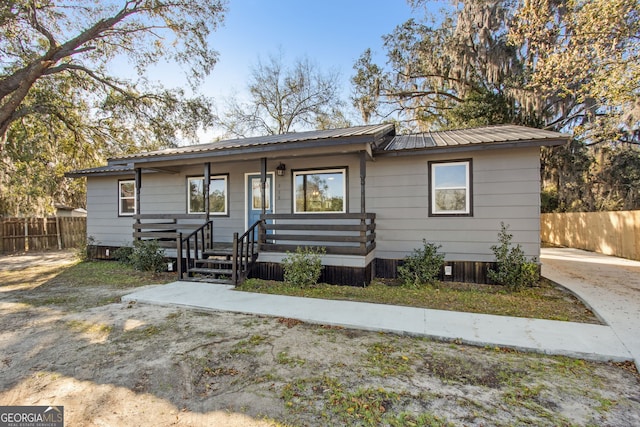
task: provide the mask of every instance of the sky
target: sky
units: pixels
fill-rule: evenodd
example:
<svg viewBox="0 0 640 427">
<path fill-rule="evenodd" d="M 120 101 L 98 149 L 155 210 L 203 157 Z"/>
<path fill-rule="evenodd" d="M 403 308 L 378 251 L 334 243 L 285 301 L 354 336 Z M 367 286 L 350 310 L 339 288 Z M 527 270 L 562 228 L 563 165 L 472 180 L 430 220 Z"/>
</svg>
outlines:
<svg viewBox="0 0 640 427">
<path fill-rule="evenodd" d="M 229 0 L 224 22 L 210 37 L 211 46 L 219 52 L 219 61 L 199 89 L 200 94 L 214 98 L 216 103 L 221 103 L 225 97 L 235 93 L 241 97 L 246 88 L 251 69 L 261 58 L 265 63 L 270 55 L 277 55 L 281 49 L 286 64 L 307 56 L 322 72 L 337 71 L 340 75 L 343 97 L 346 102 L 350 93 L 350 78 L 353 74 L 353 65 L 366 48 L 371 48 L 376 62 L 385 62 L 382 37 L 412 16 L 412 10 L 405 0 Z M 187 86 L 180 70 L 173 70 L 168 64 L 157 68 L 150 79 L 159 79 L 168 86 L 177 85 Z"/>
<path fill-rule="evenodd" d="M 264 60 L 281 49 L 288 62 L 306 56 L 323 70 L 337 70 L 342 76 L 343 83 L 346 87 L 353 72 L 352 66 L 366 48 L 371 48 L 376 53 L 383 57 L 382 36 L 389 33 L 397 26 L 411 17 L 411 9 L 405 0 L 230 0 L 224 24 L 211 37 L 212 46 L 220 53 L 219 61 L 203 88 L 215 97 L 229 92 L 232 87 L 240 91 L 245 88 L 250 69 L 260 58 Z"/>
</svg>

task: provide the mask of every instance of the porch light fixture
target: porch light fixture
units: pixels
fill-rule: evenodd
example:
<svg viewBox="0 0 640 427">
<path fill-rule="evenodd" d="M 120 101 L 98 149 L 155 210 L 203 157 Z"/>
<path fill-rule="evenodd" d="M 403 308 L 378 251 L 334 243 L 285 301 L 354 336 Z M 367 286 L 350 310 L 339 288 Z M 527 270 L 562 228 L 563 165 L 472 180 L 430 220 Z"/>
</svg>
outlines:
<svg viewBox="0 0 640 427">
<path fill-rule="evenodd" d="M 277 176 L 283 176 L 285 175 L 286 167 L 282 162 L 280 162 L 276 169 L 276 172 Z"/>
</svg>

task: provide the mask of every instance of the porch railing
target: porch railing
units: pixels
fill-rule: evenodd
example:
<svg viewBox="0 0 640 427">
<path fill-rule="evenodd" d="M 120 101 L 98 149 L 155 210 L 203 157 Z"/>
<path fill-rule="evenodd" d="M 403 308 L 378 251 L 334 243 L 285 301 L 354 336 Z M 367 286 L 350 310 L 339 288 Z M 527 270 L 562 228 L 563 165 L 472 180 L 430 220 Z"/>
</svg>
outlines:
<svg viewBox="0 0 640 427">
<path fill-rule="evenodd" d="M 233 258 L 232 271 L 232 280 L 235 286 L 241 281 L 247 278 L 256 263 L 258 256 L 258 244 L 256 236 L 263 225 L 263 221 L 261 220 L 255 223 L 246 231 L 241 236 L 236 232 L 233 236 L 233 243 L 232 254 Z"/>
<path fill-rule="evenodd" d="M 168 248 L 176 248 L 179 233 L 189 233 L 193 230 L 201 227 L 206 219 L 206 215 L 192 214 L 140 214 L 132 216 L 135 220 L 133 227 L 133 239 L 140 240 L 152 239 L 157 241 L 161 247 Z"/>
<path fill-rule="evenodd" d="M 209 249 L 213 241 L 213 221 L 210 220 L 186 236 L 180 232 L 177 241 L 178 245 L 177 250 L 177 265 L 179 278 L 184 279 L 184 267 L 187 271 L 191 268 L 195 266 L 198 260 L 205 258 L 207 249 Z"/>
<path fill-rule="evenodd" d="M 324 247 L 327 254 L 348 255 L 366 255 L 375 249 L 376 228 L 375 219 L 375 213 L 310 213 L 306 214 L 262 214 L 261 219 L 265 222 L 259 237 L 259 250 L 267 252 L 281 252 L 294 251 L 299 247 Z"/>
</svg>

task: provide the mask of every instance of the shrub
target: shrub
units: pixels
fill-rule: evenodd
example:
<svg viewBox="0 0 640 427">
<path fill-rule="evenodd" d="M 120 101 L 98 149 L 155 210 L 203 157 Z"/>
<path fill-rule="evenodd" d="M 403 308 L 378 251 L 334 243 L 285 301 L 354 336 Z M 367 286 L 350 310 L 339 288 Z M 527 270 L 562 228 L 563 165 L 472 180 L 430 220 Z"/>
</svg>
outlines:
<svg viewBox="0 0 640 427">
<path fill-rule="evenodd" d="M 444 262 L 445 255 L 437 252 L 442 246 L 429 243 L 423 238 L 423 247 L 419 249 L 414 249 L 413 253 L 405 258 L 403 265 L 398 267 L 398 275 L 404 286 L 417 287 L 427 284 L 431 285 L 435 283 L 439 275 Z"/>
<path fill-rule="evenodd" d="M 80 259 L 84 261 L 97 259 L 97 247 L 98 243 L 93 236 L 88 236 L 85 241 L 83 245 L 79 248 L 77 254 Z"/>
<path fill-rule="evenodd" d="M 498 270 L 489 269 L 488 274 L 488 278 L 498 284 L 506 286 L 510 291 L 517 291 L 525 287 L 530 287 L 535 285 L 539 280 L 539 273 L 536 257 L 528 261 L 519 243 L 513 247 L 511 243 L 513 235 L 507 232 L 509 226 L 501 222 L 501 230 L 498 235 L 499 244 L 490 247 L 494 253 L 498 267 Z"/>
<path fill-rule="evenodd" d="M 287 253 L 287 257 L 283 258 L 284 280 L 287 284 L 303 287 L 308 287 L 316 285 L 320 277 L 322 269 L 322 262 L 321 258 L 326 252 L 324 248 L 305 247 L 305 248 L 298 247 L 295 253 Z"/>
<path fill-rule="evenodd" d="M 118 249 L 115 255 L 116 259 L 127 264 L 140 271 L 146 271 L 159 272 L 163 271 L 166 267 L 164 260 L 164 250 L 159 247 L 157 241 L 153 240 L 136 240 L 133 247 L 123 247 Z"/>
<path fill-rule="evenodd" d="M 129 246 L 124 246 L 116 249 L 113 254 L 114 258 L 119 262 L 129 265 L 131 264 L 131 257 L 133 253 L 134 249 L 133 247 Z"/>
</svg>

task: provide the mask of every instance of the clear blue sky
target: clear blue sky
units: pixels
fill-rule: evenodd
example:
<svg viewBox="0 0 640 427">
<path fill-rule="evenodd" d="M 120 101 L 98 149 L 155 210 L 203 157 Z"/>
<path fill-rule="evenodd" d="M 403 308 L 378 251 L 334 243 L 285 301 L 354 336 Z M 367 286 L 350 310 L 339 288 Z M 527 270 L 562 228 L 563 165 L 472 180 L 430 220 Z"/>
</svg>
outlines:
<svg viewBox="0 0 640 427">
<path fill-rule="evenodd" d="M 256 64 L 259 58 L 266 61 L 270 55 L 275 54 L 281 49 L 287 63 L 306 56 L 323 71 L 337 71 L 341 77 L 342 89 L 345 99 L 350 93 L 349 80 L 353 73 L 353 64 L 365 49 L 370 47 L 381 63 L 385 60 L 382 37 L 412 16 L 412 11 L 405 0 L 230 0 L 224 24 L 210 36 L 211 45 L 219 52 L 219 62 L 199 90 L 204 95 L 213 97 L 217 103 L 235 91 L 240 96 L 245 89 L 251 66 Z M 150 80 L 160 80 L 168 86 L 186 86 L 183 74 L 165 63 L 153 69 L 149 74 Z"/>
</svg>

